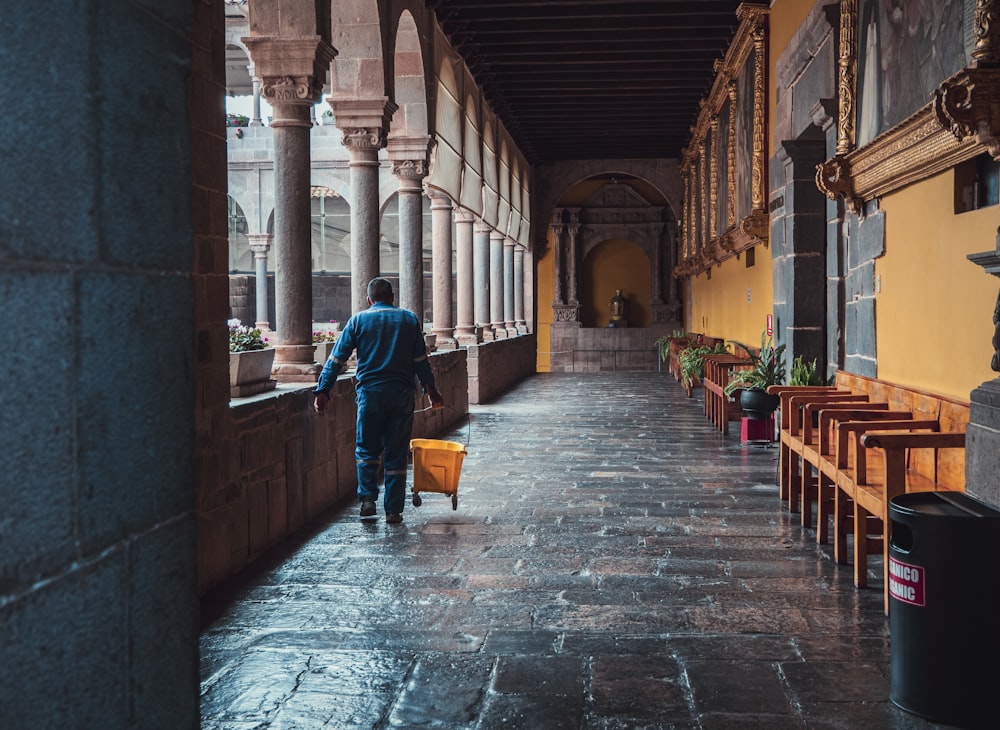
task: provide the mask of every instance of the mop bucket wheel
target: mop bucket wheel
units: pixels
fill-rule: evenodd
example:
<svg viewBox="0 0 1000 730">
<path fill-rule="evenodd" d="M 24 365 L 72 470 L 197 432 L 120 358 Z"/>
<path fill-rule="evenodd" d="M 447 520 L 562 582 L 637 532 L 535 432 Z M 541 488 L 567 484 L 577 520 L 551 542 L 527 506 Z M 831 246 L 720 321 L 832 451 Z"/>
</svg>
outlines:
<svg viewBox="0 0 1000 730">
<path fill-rule="evenodd" d="M 432 492 L 446 494 L 452 496 L 452 509 L 457 511 L 457 492 L 462 463 L 467 452 L 465 445 L 457 442 L 431 439 L 412 439 L 409 444 L 413 457 L 413 504 L 416 508 L 422 504 L 419 492 Z"/>
</svg>

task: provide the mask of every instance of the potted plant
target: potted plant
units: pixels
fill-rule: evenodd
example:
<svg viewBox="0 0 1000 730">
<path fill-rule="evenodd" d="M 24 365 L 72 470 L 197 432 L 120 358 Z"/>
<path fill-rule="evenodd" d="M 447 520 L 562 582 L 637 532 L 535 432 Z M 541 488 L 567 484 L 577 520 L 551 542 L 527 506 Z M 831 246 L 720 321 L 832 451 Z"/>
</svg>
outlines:
<svg viewBox="0 0 1000 730">
<path fill-rule="evenodd" d="M 725 342 L 720 341 L 713 346 L 706 345 L 690 346 L 682 350 L 678 356 L 682 384 L 690 397 L 692 388 L 698 385 L 704 373 L 704 356 L 710 354 L 721 354 L 729 352 Z"/>
<path fill-rule="evenodd" d="M 332 327 L 318 327 L 314 326 L 312 334 L 312 341 L 315 346 L 315 354 L 314 361 L 320 364 L 324 364 L 329 356 L 337 339 L 338 331 L 337 326 L 335 321 L 331 321 Z"/>
<path fill-rule="evenodd" d="M 228 320 L 229 336 L 230 370 L 230 398 L 243 397 L 275 389 L 276 382 L 270 378 L 275 352 L 259 329 L 242 324 L 239 319 Z"/>
<path fill-rule="evenodd" d="M 829 386 L 832 382 L 832 378 L 828 378 L 822 375 L 818 371 L 817 359 L 815 358 L 809 363 L 805 363 L 802 355 L 798 355 L 793 361 L 789 376 L 789 385 L 798 386 Z"/>
<path fill-rule="evenodd" d="M 740 406 L 750 419 L 766 420 L 780 404 L 780 397 L 765 393 L 768 386 L 782 384 L 786 375 L 785 344 L 775 346 L 772 339 L 763 332 L 761 338 L 761 348 L 756 352 L 748 346 L 738 341 L 731 341 L 734 345 L 738 346 L 748 353 L 747 363 L 751 365 L 749 369 L 738 371 L 733 379 L 726 386 L 724 391 L 727 396 L 733 396 L 736 390 L 740 390 Z"/>
</svg>

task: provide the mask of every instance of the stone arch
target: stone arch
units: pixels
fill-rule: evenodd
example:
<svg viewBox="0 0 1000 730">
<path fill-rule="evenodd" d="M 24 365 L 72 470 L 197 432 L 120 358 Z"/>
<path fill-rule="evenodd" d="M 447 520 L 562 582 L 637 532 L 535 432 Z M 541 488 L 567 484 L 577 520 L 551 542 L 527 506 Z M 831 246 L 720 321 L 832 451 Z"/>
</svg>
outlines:
<svg viewBox="0 0 1000 730">
<path fill-rule="evenodd" d="M 243 208 L 233 195 L 227 195 L 229 267 L 229 272 L 245 271 L 254 272 L 253 254 L 250 249 L 249 240 L 250 229 L 248 220 Z"/>
<path fill-rule="evenodd" d="M 311 238 L 312 268 L 314 272 L 345 274 L 350 274 L 350 244 L 351 240 L 350 221 L 350 205 L 346 198 L 335 190 L 324 186 L 313 185 L 310 192 L 311 218 L 310 222 Z"/>
<path fill-rule="evenodd" d="M 225 50 L 226 92 L 227 96 L 245 96 L 253 93 L 253 83 L 250 70 L 252 64 L 249 51 L 242 41 L 235 39 L 227 39 Z"/>
<path fill-rule="evenodd" d="M 390 136 L 405 136 L 409 137 L 426 136 L 429 132 L 429 118 L 424 56 L 416 23 L 410 11 L 404 9 L 398 19 L 392 60 L 393 78 L 392 97 L 398 107 L 392 119 Z"/>
<path fill-rule="evenodd" d="M 461 199 L 462 164 L 464 119 L 459 82 L 455 72 L 453 59 L 443 58 L 437 70 L 436 85 L 436 99 L 434 123 L 436 145 L 433 151 L 433 162 L 427 182 L 448 194 L 456 203 Z"/>
<path fill-rule="evenodd" d="M 462 144 L 462 157 L 463 161 L 462 174 L 462 182 L 460 204 L 478 215 L 483 215 L 482 186 L 482 166 L 480 121 L 478 107 L 474 98 L 470 95 L 466 99 L 464 107 Z"/>
<path fill-rule="evenodd" d="M 482 176 L 483 218 L 499 230 L 506 232 L 506 220 L 501 220 L 499 216 L 499 191 L 496 134 L 496 127 L 492 118 L 486 117 L 483 122 L 482 145 Z"/>
<path fill-rule="evenodd" d="M 387 58 L 386 25 L 382 11 L 386 3 L 381 3 L 376 0 L 344 0 L 334 3 L 326 2 L 326 6 L 331 8 L 332 44 L 338 53 L 331 65 L 331 98 L 333 101 L 384 97 L 391 86 L 391 58 Z"/>
</svg>

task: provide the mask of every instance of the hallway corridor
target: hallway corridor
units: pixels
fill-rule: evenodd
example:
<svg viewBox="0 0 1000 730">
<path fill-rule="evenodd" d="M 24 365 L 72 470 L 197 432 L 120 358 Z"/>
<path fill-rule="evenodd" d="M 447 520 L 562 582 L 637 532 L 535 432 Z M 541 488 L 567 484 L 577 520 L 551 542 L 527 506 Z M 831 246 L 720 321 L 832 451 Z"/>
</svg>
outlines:
<svg viewBox="0 0 1000 730">
<path fill-rule="evenodd" d="M 361 523 L 353 502 L 302 537 L 273 549 L 239 579 L 204 597 L 201 645 L 202 727 L 211 730 L 345 728 L 803 728 L 932 728 L 888 703 L 889 647 L 877 561 L 868 591 L 853 588 L 851 566 L 836 567 L 829 550 L 785 512 L 774 485 L 778 449 L 739 443 L 738 430 L 724 437 L 704 418 L 699 398 L 687 399 L 678 383 L 659 373 L 539 374 L 487 406 L 472 406 L 471 421 L 442 438 L 469 443 L 455 512 L 445 495 L 425 494 L 420 509 L 407 502 L 403 525 L 386 525 L 380 505 L 377 522 Z"/>
</svg>

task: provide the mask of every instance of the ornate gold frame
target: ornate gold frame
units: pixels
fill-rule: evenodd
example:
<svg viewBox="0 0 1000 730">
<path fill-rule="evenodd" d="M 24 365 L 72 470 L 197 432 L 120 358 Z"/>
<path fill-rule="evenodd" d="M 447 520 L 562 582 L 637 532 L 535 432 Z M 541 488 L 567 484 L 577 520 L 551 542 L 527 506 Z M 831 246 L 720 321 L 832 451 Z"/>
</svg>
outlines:
<svg viewBox="0 0 1000 730">
<path fill-rule="evenodd" d="M 854 213 L 861 213 L 866 202 L 943 171 L 986 150 L 996 159 L 1000 157 L 1000 0 L 975 0 L 975 36 L 971 65 L 943 81 L 936 90 L 933 101 L 899 124 L 856 150 L 854 121 L 857 87 L 857 0 L 840 0 L 840 41 L 838 70 L 839 128 L 837 154 L 817 167 L 817 186 L 831 199 L 842 200 Z"/>
<path fill-rule="evenodd" d="M 765 165 L 766 115 L 767 5 L 744 3 L 736 9 L 740 24 L 724 58 L 715 65 L 716 76 L 708 96 L 702 100 L 697 121 L 692 127 L 690 141 L 682 153 L 680 171 L 684 181 L 683 224 L 680 261 L 673 271 L 676 278 L 696 276 L 754 246 L 768 243 L 769 219 L 765 205 L 767 177 Z M 741 220 L 736 219 L 736 113 L 737 91 L 736 81 L 752 51 L 755 51 L 753 73 L 753 122 L 751 172 L 751 213 Z M 718 232 L 719 154 L 719 144 L 725 144 L 728 150 L 724 181 L 728 204 L 725 230 Z M 719 140 L 719 115 L 728 100 L 730 116 L 726 140 Z M 711 149 L 706 151 L 706 143 L 711 140 Z"/>
</svg>

